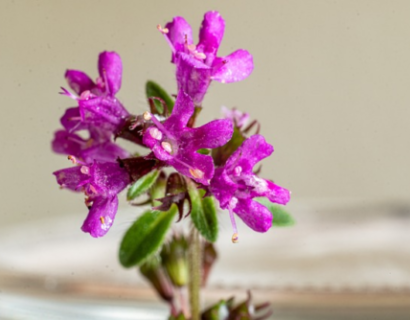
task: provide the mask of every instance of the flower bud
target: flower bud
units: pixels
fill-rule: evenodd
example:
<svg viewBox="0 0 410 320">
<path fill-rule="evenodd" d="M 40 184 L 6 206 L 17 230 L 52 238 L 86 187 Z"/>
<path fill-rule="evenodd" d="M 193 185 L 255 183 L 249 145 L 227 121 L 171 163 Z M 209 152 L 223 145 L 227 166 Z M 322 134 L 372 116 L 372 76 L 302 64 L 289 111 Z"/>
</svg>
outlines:
<svg viewBox="0 0 410 320">
<path fill-rule="evenodd" d="M 229 315 L 230 303 L 232 300 L 231 299 L 227 301 L 223 300 L 222 300 L 216 304 L 210 307 L 202 313 L 201 318 L 201 320 L 215 320 L 228 319 Z"/>
<path fill-rule="evenodd" d="M 217 258 L 217 253 L 213 244 L 209 242 L 205 242 L 204 247 L 202 251 L 203 255 L 202 260 L 202 267 L 203 271 L 202 278 L 202 286 L 205 286 L 211 269 L 213 265 Z"/>
<path fill-rule="evenodd" d="M 171 282 L 162 266 L 161 266 L 159 257 L 152 257 L 140 267 L 140 271 L 143 276 L 150 282 L 162 299 L 168 302 L 172 301 L 174 296 L 172 283 Z"/>
<path fill-rule="evenodd" d="M 188 272 L 187 255 L 188 245 L 185 238 L 183 236 L 179 237 L 174 236 L 172 240 L 168 243 L 163 246 L 161 253 L 162 262 L 165 267 L 170 278 L 172 282 L 175 286 L 180 287 L 185 286 L 188 282 Z"/>
</svg>

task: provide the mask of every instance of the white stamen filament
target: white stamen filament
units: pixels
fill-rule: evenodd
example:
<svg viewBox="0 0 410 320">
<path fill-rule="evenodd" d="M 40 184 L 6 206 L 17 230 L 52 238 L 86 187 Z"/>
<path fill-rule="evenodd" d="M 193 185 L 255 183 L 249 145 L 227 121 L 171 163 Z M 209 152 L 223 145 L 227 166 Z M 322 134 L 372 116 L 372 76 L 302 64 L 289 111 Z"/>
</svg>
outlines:
<svg viewBox="0 0 410 320">
<path fill-rule="evenodd" d="M 230 218 L 234 233 L 233 233 L 232 237 L 232 241 L 233 243 L 237 243 L 239 238 L 238 232 L 234 215 L 233 210 L 236 206 L 238 202 L 238 199 L 234 197 L 230 200 L 228 208 L 230 216 Z"/>
<path fill-rule="evenodd" d="M 166 34 L 169 33 L 169 29 L 167 28 L 161 28 L 163 27 L 159 24 L 158 23 L 157 28 L 162 34 Z"/>
</svg>

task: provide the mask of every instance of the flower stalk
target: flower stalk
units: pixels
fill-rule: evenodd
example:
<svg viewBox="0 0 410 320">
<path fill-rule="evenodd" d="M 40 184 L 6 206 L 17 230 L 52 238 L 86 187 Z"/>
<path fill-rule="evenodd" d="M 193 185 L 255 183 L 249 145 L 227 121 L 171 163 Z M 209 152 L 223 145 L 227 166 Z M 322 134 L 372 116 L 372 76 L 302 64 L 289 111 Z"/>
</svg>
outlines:
<svg viewBox="0 0 410 320">
<path fill-rule="evenodd" d="M 202 257 L 200 237 L 199 233 L 197 229 L 193 227 L 190 233 L 190 244 L 188 260 L 189 270 L 189 297 L 191 312 L 191 320 L 200 320 L 200 291 L 202 275 Z"/>
</svg>

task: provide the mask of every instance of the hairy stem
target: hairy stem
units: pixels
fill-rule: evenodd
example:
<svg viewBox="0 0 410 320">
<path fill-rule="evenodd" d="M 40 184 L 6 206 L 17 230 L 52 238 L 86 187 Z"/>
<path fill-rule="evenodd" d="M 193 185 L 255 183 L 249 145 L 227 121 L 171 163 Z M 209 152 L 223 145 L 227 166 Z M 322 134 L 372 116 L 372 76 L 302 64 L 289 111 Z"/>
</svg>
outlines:
<svg viewBox="0 0 410 320">
<path fill-rule="evenodd" d="M 189 297 L 191 312 L 191 320 L 200 320 L 200 297 L 201 275 L 202 271 L 201 256 L 201 251 L 200 238 L 198 230 L 194 227 L 192 227 L 190 235 L 190 245 L 188 261 L 189 265 Z"/>
</svg>

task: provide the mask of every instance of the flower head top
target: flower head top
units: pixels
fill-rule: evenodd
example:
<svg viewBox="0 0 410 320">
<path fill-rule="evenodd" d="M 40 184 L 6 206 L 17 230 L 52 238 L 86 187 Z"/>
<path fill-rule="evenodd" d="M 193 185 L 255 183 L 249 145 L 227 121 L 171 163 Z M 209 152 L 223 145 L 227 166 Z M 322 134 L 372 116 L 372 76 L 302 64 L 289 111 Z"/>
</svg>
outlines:
<svg viewBox="0 0 410 320">
<path fill-rule="evenodd" d="M 167 23 L 164 28 L 158 25 L 158 28 L 164 35 L 172 50 L 172 62 L 176 64 L 176 76 L 178 85 L 178 89 L 183 89 L 193 100 L 196 106 L 200 106 L 211 81 L 212 80 L 224 83 L 240 81 L 249 76 L 253 69 L 253 59 L 251 54 L 247 50 L 239 49 L 227 56 L 217 57 L 218 49 L 222 40 L 225 28 L 225 22 L 218 11 L 210 11 L 205 14 L 199 34 L 199 41 L 197 45 L 193 44 L 191 27 L 183 17 L 175 17 L 172 22 Z"/>
<path fill-rule="evenodd" d="M 91 164 L 81 163 L 74 157 L 69 158 L 78 165 L 70 168 L 60 170 L 53 173 L 61 187 L 76 191 L 83 191 L 86 197 L 85 202 L 89 209 L 88 215 L 82 226 L 82 230 L 89 233 L 94 237 L 101 237 L 107 233 L 113 222 L 118 206 L 118 199 L 117 194 L 123 190 L 130 182 L 130 178 L 126 170 L 120 167 L 117 162 L 111 162 L 101 163 L 95 162 Z"/>
<path fill-rule="evenodd" d="M 211 182 L 210 189 L 219 202 L 222 209 L 228 209 L 234 230 L 233 242 L 237 240 L 237 230 L 233 214 L 234 211 L 249 227 L 258 232 L 266 232 L 271 226 L 272 220 L 272 216 L 269 210 L 264 206 L 252 199 L 255 197 L 266 197 L 272 202 L 280 204 L 286 204 L 290 198 L 290 194 L 288 190 L 279 186 L 268 180 L 262 179 L 253 173 L 253 168 L 258 162 L 267 157 L 273 152 L 273 147 L 265 141 L 264 137 L 260 135 L 254 135 L 244 141 L 242 145 L 235 151 L 227 161 L 224 167 L 217 168 Z"/>
<path fill-rule="evenodd" d="M 171 115 L 163 123 L 153 115 L 147 112 L 144 114 L 144 118 L 153 123 L 146 130 L 143 137 L 143 143 L 152 150 L 156 158 L 172 166 L 182 174 L 191 178 L 200 183 L 208 186 L 214 172 L 214 167 L 212 157 L 198 153 L 197 150 L 204 148 L 215 148 L 225 144 L 231 138 L 233 130 L 232 122 L 228 119 L 212 121 L 198 128 L 191 128 L 186 126 L 194 111 L 194 105 L 189 96 L 180 89 Z"/>
<path fill-rule="evenodd" d="M 63 126 L 70 132 L 84 129 L 88 129 L 90 125 L 99 127 L 102 131 L 106 131 L 109 135 L 120 127 L 124 119 L 130 115 L 115 96 L 121 87 L 122 71 L 122 62 L 120 57 L 117 53 L 104 51 L 100 54 L 98 62 L 99 76 L 95 82 L 84 72 L 76 70 L 67 70 L 65 76 L 71 89 L 78 95 L 78 97 L 63 89 L 63 94 L 68 96 L 78 101 L 78 107 L 68 109 L 61 119 Z"/>
</svg>

